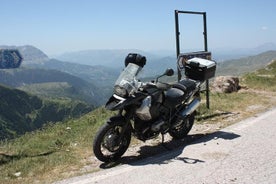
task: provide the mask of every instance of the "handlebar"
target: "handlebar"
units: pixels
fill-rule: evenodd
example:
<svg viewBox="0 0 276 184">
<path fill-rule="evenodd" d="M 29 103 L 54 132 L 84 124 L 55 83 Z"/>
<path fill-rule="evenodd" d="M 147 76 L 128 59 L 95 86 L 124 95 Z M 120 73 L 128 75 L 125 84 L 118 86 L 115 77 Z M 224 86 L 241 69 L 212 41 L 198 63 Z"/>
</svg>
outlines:
<svg viewBox="0 0 276 184">
<path fill-rule="evenodd" d="M 167 90 L 171 88 L 173 86 L 167 83 L 157 82 L 156 85 L 157 88 L 161 90 Z"/>
<path fill-rule="evenodd" d="M 172 86 L 171 84 L 160 82 L 155 82 L 157 83 L 148 82 L 150 83 L 146 83 L 141 87 L 144 89 L 156 88 L 163 91 L 170 89 Z"/>
</svg>

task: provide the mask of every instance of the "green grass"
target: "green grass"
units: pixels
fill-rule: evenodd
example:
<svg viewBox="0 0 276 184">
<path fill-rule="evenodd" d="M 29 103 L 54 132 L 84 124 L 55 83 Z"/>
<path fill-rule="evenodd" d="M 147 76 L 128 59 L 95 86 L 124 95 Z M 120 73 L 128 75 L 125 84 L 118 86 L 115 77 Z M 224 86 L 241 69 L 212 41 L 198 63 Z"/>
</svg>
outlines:
<svg viewBox="0 0 276 184">
<path fill-rule="evenodd" d="M 245 82 L 249 88 L 256 89 L 261 89 L 267 91 L 272 91 L 276 92 L 276 75 L 272 76 L 268 76 L 252 74 L 247 74 L 245 77 Z"/>
<path fill-rule="evenodd" d="M 14 183 L 34 183 L 33 179 L 35 175 L 36 180 L 46 180 L 53 181 L 63 176 L 69 168 L 78 169 L 82 166 L 84 157 L 88 157 L 92 155 L 91 144 L 96 131 L 98 128 L 111 114 L 102 108 L 100 108 L 78 119 L 70 120 L 64 123 L 49 124 L 41 129 L 31 133 L 27 133 L 19 138 L 13 140 L 0 142 L 0 183 L 7 183 L 5 182 Z M 21 171 L 20 180 L 13 174 Z"/>
<path fill-rule="evenodd" d="M 243 82 L 250 88 L 255 89 L 259 89 L 267 91 L 271 91 L 276 92 L 276 60 L 272 62 L 266 67 L 266 68 L 258 70 L 255 72 L 246 74 L 243 78 Z"/>
<path fill-rule="evenodd" d="M 208 123 L 216 123 L 222 119 L 225 115 L 234 114 L 238 115 L 239 113 L 239 118 L 237 118 L 237 121 L 244 118 L 248 117 L 257 112 L 255 111 L 248 111 L 246 110 L 248 107 L 257 105 L 263 108 L 270 108 L 274 105 L 270 103 L 270 98 L 262 95 L 256 95 L 255 93 L 249 92 L 241 92 L 237 93 L 210 93 L 210 108 L 209 110 L 203 102 L 197 110 L 197 112 L 198 112 L 196 117 L 197 121 L 198 124 L 208 121 Z M 202 101 L 204 102 L 204 95 L 202 95 L 203 99 Z"/>
</svg>

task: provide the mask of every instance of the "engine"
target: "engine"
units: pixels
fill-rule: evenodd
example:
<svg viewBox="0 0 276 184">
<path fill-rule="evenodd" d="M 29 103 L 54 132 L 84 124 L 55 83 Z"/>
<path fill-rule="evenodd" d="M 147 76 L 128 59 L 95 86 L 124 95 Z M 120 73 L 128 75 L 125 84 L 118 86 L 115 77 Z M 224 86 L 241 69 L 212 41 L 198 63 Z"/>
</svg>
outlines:
<svg viewBox="0 0 276 184">
<path fill-rule="evenodd" d="M 162 109 L 162 99 L 163 99 L 161 94 L 157 95 L 157 94 L 154 96 L 147 96 L 142 102 L 142 103 L 139 108 L 137 108 L 136 112 L 136 116 L 134 122 L 134 127 L 137 132 L 136 131 L 138 137 L 143 140 L 149 139 L 153 137 L 158 134 L 160 130 L 162 125 L 166 122 L 164 122 L 162 116 L 164 113 L 159 109 Z"/>
</svg>

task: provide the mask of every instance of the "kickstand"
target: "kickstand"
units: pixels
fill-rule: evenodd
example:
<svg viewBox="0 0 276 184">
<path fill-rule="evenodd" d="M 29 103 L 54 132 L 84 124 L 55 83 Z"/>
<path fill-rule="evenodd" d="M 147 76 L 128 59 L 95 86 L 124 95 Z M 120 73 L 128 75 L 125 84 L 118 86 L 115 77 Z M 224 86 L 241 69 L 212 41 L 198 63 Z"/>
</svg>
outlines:
<svg viewBox="0 0 276 184">
<path fill-rule="evenodd" d="M 164 142 L 164 134 L 160 134 L 162 135 L 162 143 L 161 143 L 164 148 L 168 150 L 173 150 L 167 146 L 166 145 Z"/>
</svg>

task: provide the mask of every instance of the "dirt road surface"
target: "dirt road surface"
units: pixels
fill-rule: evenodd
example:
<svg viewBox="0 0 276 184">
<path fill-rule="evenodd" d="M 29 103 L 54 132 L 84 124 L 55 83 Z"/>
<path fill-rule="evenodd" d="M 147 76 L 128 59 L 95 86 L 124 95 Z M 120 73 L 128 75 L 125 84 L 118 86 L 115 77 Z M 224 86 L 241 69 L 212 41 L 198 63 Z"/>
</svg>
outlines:
<svg viewBox="0 0 276 184">
<path fill-rule="evenodd" d="M 186 183 L 197 184 L 247 183 L 251 184 L 256 183 L 276 183 L 276 108 L 260 115 L 245 120 L 212 134 L 205 136 L 190 144 L 166 152 L 156 156 L 135 162 L 107 169 L 94 173 L 58 182 L 60 184 L 68 183 L 75 184 L 144 184 L 146 183 L 151 184 L 182 184 Z"/>
</svg>

